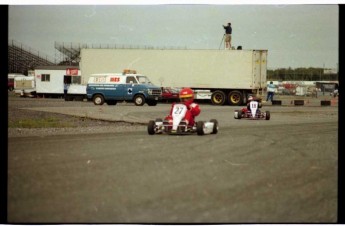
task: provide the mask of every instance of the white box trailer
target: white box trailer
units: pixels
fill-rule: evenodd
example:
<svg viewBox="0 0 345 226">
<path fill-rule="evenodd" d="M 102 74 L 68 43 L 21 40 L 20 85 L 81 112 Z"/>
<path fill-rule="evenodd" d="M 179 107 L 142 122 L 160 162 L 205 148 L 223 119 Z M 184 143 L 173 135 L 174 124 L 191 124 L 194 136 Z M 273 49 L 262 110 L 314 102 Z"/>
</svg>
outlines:
<svg viewBox="0 0 345 226">
<path fill-rule="evenodd" d="M 26 75 L 19 73 L 9 73 L 8 76 L 8 89 L 9 91 L 13 91 L 14 89 L 14 81 L 15 77 L 22 77 Z"/>
<path fill-rule="evenodd" d="M 141 49 L 82 49 L 80 67 L 83 74 L 82 82 L 86 82 L 91 74 L 100 73 L 109 73 L 123 70 L 125 68 L 134 69 L 149 76 L 152 82 L 163 87 L 189 87 L 195 90 L 209 90 L 211 93 L 211 100 L 214 105 L 222 105 L 227 103 L 231 105 L 239 105 L 245 103 L 247 95 L 251 93 L 261 93 L 266 86 L 267 68 L 267 50 L 163 50 Z"/>
<path fill-rule="evenodd" d="M 78 66 L 37 66 L 34 70 L 36 85 L 36 93 L 38 96 L 51 97 L 57 97 L 65 95 L 66 88 L 65 84 L 69 85 L 72 84 L 81 84 L 81 72 Z"/>
<path fill-rule="evenodd" d="M 23 76 L 18 76 L 14 77 L 14 90 L 15 94 L 21 97 L 34 97 L 36 92 L 35 85 L 35 77 L 33 76 L 29 76 L 21 75 Z"/>
</svg>

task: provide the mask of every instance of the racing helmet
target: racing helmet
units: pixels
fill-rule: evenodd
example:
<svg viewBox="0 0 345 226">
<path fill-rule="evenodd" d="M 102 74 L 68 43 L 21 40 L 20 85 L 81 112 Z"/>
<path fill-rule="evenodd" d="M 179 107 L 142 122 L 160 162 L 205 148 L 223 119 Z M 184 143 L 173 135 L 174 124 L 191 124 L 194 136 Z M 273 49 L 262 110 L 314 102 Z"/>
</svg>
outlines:
<svg viewBox="0 0 345 226">
<path fill-rule="evenodd" d="M 254 100 L 253 96 L 251 94 L 248 98 L 248 101 L 250 101 Z"/>
<path fill-rule="evenodd" d="M 194 94 L 192 89 L 188 88 L 183 88 L 179 93 L 179 95 L 180 101 L 186 104 L 191 104 L 194 100 Z"/>
</svg>

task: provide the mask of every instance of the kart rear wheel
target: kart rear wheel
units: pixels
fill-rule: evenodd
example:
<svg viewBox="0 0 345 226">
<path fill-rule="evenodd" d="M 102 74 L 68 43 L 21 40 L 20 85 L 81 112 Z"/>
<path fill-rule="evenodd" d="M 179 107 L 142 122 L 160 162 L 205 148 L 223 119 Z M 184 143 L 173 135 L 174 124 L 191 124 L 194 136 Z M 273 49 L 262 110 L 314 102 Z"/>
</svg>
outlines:
<svg viewBox="0 0 345 226">
<path fill-rule="evenodd" d="M 213 130 L 211 134 L 217 134 L 218 132 L 218 121 L 216 119 L 212 119 L 209 121 L 214 123 Z"/>
<path fill-rule="evenodd" d="M 151 120 L 150 120 L 148 124 L 147 130 L 148 128 L 148 134 L 153 135 L 155 134 L 155 121 Z"/>
<path fill-rule="evenodd" d="M 204 135 L 205 134 L 204 131 L 204 122 L 202 121 L 198 121 L 197 124 L 197 134 L 200 135 Z"/>
<path fill-rule="evenodd" d="M 268 120 L 270 120 L 270 112 L 268 111 L 266 111 L 265 119 Z"/>
<path fill-rule="evenodd" d="M 234 114 L 234 118 L 237 119 L 241 119 L 241 113 L 242 115 L 241 110 L 235 110 Z"/>
</svg>

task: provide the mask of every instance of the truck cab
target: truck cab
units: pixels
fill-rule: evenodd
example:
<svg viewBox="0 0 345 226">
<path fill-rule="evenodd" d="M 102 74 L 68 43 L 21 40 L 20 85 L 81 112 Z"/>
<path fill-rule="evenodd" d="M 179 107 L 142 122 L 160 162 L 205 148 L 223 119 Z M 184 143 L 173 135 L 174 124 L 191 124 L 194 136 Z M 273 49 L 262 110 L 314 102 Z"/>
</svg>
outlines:
<svg viewBox="0 0 345 226">
<path fill-rule="evenodd" d="M 95 105 L 103 105 L 105 101 L 109 105 L 115 105 L 119 101 L 133 101 L 136 106 L 141 106 L 146 103 L 150 106 L 155 106 L 161 98 L 161 88 L 154 85 L 149 80 L 145 75 L 137 74 L 135 70 L 127 70 L 129 69 L 123 71 L 123 73 L 112 73 L 92 74 L 89 78 L 86 89 L 87 95 L 88 100 L 92 100 Z"/>
</svg>

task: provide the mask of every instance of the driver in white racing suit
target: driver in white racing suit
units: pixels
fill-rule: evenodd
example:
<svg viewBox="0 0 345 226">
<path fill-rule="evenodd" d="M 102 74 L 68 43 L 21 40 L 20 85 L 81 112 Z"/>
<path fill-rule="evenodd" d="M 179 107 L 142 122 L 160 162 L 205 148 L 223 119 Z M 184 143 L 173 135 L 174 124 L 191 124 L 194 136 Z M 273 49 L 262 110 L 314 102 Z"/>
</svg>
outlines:
<svg viewBox="0 0 345 226">
<path fill-rule="evenodd" d="M 254 96 L 252 95 L 251 95 L 248 97 L 247 106 L 248 107 L 242 108 L 242 113 L 247 113 L 245 112 L 250 111 L 250 102 L 252 101 L 256 101 L 260 104 L 258 104 L 258 108 L 261 108 L 262 106 L 262 99 Z M 258 110 L 259 112 L 259 109 Z"/>
</svg>

